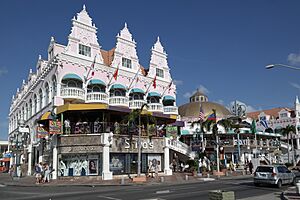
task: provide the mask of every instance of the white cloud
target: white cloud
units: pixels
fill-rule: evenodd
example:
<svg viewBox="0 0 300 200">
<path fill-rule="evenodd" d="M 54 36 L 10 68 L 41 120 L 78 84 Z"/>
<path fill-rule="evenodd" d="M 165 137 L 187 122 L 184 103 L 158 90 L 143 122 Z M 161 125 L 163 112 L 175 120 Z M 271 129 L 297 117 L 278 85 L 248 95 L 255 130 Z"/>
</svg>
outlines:
<svg viewBox="0 0 300 200">
<path fill-rule="evenodd" d="M 224 101 L 220 99 L 216 101 L 215 102 L 219 104 L 224 105 Z"/>
<path fill-rule="evenodd" d="M 295 53 L 291 53 L 289 54 L 287 59 L 290 64 L 295 65 L 300 65 L 300 53 L 296 54 Z"/>
<path fill-rule="evenodd" d="M 183 81 L 181 80 L 173 80 L 173 81 L 176 86 L 184 84 L 183 83 Z"/>
<path fill-rule="evenodd" d="M 8 70 L 5 68 L 0 68 L 0 76 L 4 75 L 8 73 Z"/>
<path fill-rule="evenodd" d="M 300 85 L 299 84 L 290 82 L 290 84 L 292 87 L 296 87 L 295 88 L 300 90 Z"/>
<path fill-rule="evenodd" d="M 197 89 L 201 92 L 207 95 L 208 94 L 211 92 L 204 86 L 203 85 L 199 85 Z M 183 96 L 186 98 L 188 98 L 192 96 L 197 90 L 195 90 L 191 92 L 186 92 Z"/>
</svg>

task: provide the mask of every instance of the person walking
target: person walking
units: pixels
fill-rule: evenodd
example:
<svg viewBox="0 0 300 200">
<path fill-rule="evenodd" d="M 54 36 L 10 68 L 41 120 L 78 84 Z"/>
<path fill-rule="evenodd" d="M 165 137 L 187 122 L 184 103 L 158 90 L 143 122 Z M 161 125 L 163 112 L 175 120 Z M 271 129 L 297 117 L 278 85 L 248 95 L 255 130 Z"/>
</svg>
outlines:
<svg viewBox="0 0 300 200">
<path fill-rule="evenodd" d="M 41 174 L 42 170 L 40 165 L 38 164 L 36 164 L 34 170 L 35 170 L 36 184 L 39 184 L 41 181 L 42 175 Z"/>
<path fill-rule="evenodd" d="M 253 172 L 253 162 L 252 164 L 251 159 L 248 164 L 249 170 L 251 175 Z"/>
</svg>

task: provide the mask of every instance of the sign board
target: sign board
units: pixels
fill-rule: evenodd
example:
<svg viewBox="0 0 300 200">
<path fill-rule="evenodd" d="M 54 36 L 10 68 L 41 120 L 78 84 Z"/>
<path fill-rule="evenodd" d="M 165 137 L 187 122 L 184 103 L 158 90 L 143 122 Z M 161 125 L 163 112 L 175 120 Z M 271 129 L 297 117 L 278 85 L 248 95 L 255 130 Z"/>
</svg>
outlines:
<svg viewBox="0 0 300 200">
<path fill-rule="evenodd" d="M 177 138 L 177 131 L 178 133 L 177 126 L 167 126 L 166 129 L 166 135 L 167 137 L 171 137 L 171 136 L 175 138 L 176 136 Z"/>
<path fill-rule="evenodd" d="M 29 128 L 21 127 L 19 127 L 18 130 L 19 132 L 24 133 L 29 133 Z"/>
<path fill-rule="evenodd" d="M 58 120 L 49 120 L 49 134 L 61 134 L 61 122 Z"/>
<path fill-rule="evenodd" d="M 37 126 L 37 138 L 44 138 L 49 134 L 47 130 L 46 130 L 44 126 Z"/>
</svg>

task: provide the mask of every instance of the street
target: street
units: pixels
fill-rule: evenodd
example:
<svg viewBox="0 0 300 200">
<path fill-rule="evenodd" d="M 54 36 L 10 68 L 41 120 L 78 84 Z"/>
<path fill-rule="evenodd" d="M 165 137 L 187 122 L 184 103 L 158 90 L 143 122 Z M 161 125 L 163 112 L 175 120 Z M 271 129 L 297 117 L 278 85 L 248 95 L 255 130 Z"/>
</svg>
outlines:
<svg viewBox="0 0 300 200">
<path fill-rule="evenodd" d="M 191 200 L 195 199 L 199 199 L 203 200 L 208 199 L 208 194 L 210 190 L 219 190 L 234 191 L 236 199 L 243 199 L 247 200 L 254 199 L 280 199 L 280 195 L 283 190 L 287 189 L 288 186 L 284 186 L 280 189 L 270 186 L 255 187 L 252 182 L 252 178 L 247 178 L 243 179 L 232 179 L 213 181 L 202 181 L 190 183 L 170 184 L 164 184 L 158 183 L 151 185 L 119 186 L 43 186 L 31 187 L 9 186 L 0 187 L 0 199 L 34 199 L 49 200 L 70 199 L 74 200 L 78 199 L 87 199 L 91 200 L 95 199 L 100 200 L 122 200 L 163 199 L 173 200 L 178 199 L 187 199 Z"/>
</svg>

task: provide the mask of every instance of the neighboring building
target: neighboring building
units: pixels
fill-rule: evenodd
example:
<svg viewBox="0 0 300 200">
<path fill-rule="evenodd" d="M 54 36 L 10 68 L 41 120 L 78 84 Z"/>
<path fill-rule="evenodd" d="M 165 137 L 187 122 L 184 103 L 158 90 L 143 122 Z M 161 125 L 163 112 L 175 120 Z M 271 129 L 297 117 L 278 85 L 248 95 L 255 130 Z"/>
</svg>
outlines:
<svg viewBox="0 0 300 200">
<path fill-rule="evenodd" d="M 147 136 L 142 136 L 142 172 L 146 172 L 150 162 L 154 159 L 158 160 L 160 170 L 170 175 L 169 159 L 171 158 L 169 148 L 188 155 L 189 149 L 171 142 L 167 138 L 163 138 L 164 132 L 160 133 L 155 129 L 176 122 L 178 111 L 176 104 L 176 87 L 173 82 L 167 60 L 167 55 L 158 37 L 151 51 L 151 57 L 148 70 L 141 66 L 137 55 L 136 44 L 126 24 L 117 36 L 116 47 L 108 51 L 102 50 L 97 38 L 97 28 L 88 14 L 84 5 L 82 12 L 72 19 L 72 26 L 67 45 L 58 44 L 52 36 L 48 50 L 48 60 L 43 60 L 40 56 L 37 62 L 36 72 L 30 69 L 28 79 L 23 81 L 22 86 L 13 97 L 9 115 L 9 131 L 10 143 L 15 151 L 19 146 L 15 146 L 17 137 L 22 130 L 30 134 L 22 134 L 22 143 L 26 146 L 17 156 L 21 156 L 20 163 L 28 167 L 27 171 L 30 175 L 36 162 L 47 162 L 53 165 L 54 170 L 53 178 L 60 176 L 71 176 L 100 175 L 104 179 L 111 179 L 113 174 L 121 174 L 136 173 L 137 157 L 137 139 L 136 132 L 129 127 L 121 127 L 122 120 L 134 109 L 140 109 L 147 102 L 149 114 L 156 118 L 156 126 L 151 139 Z M 147 122 L 142 131 L 147 128 L 148 134 L 150 129 Z M 19 120 L 24 120 L 25 125 L 18 125 Z M 17 159 L 13 162 L 18 164 Z"/>
<path fill-rule="evenodd" d="M 7 153 L 8 149 L 8 141 L 0 141 L 0 154 L 3 155 L 2 157 L 4 157 L 5 152 L 6 153 Z"/>
<path fill-rule="evenodd" d="M 182 120 L 185 124 L 181 131 L 181 141 L 191 146 L 194 151 L 204 151 L 212 161 L 216 161 L 216 153 L 215 149 L 216 140 L 211 131 L 203 134 L 201 130 L 201 126 L 199 122 L 200 116 L 200 111 L 202 106 L 203 116 L 207 117 L 211 114 L 213 109 L 216 111 L 216 121 L 233 117 L 233 114 L 225 107 L 217 103 L 207 101 L 209 98 L 198 90 L 190 97 L 190 102 L 180 106 L 178 110 Z M 220 125 L 218 125 L 220 152 L 220 158 L 223 164 L 228 164 L 231 160 L 234 164 L 240 162 L 244 163 L 248 160 L 250 160 L 257 154 L 264 156 L 278 148 L 279 143 L 278 139 L 281 135 L 277 134 L 267 134 L 261 133 L 253 134 L 250 129 L 251 119 L 249 124 L 248 120 L 243 121 L 244 128 L 226 130 Z"/>
</svg>

